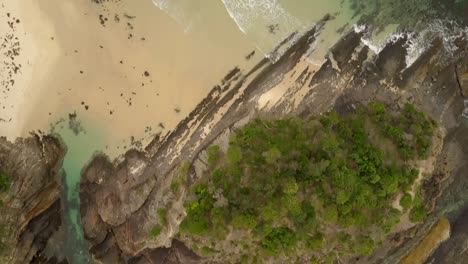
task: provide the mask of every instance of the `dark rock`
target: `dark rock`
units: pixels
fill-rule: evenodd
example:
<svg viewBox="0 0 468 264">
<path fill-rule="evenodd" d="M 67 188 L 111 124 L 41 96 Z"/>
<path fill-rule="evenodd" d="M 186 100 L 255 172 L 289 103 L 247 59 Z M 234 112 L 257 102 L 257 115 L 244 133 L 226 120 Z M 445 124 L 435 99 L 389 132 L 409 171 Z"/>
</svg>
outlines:
<svg viewBox="0 0 468 264">
<path fill-rule="evenodd" d="M 3 200 L 3 205 L 0 209 L 0 224 L 5 231 L 0 238 L 3 249 L 0 254 L 0 263 L 41 263 L 37 261 L 40 257 L 49 239 L 58 229 L 61 225 L 61 205 L 60 201 L 61 177 L 61 166 L 65 151 L 61 143 L 55 138 L 48 136 L 41 137 L 35 134 L 28 138 L 17 139 L 13 144 L 4 138 L 0 138 L 0 168 L 3 174 L 11 179 L 11 189 Z"/>
</svg>

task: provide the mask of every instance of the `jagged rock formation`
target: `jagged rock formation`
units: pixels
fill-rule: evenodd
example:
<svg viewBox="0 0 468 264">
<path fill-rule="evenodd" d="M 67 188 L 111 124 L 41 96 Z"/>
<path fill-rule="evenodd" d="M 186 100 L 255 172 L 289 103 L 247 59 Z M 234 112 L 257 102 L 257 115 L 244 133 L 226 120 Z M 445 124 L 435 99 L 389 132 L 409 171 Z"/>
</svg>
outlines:
<svg viewBox="0 0 468 264">
<path fill-rule="evenodd" d="M 0 167 L 2 174 L 7 176 L 12 181 L 9 190 L 0 195 L 2 202 L 0 209 L 0 224 L 2 232 L 0 239 L 2 247 L 0 258 L 0 263 L 56 263 L 57 259 L 48 260 L 42 254 L 49 238 L 57 231 L 61 224 L 61 205 L 60 200 L 61 178 L 61 166 L 65 151 L 64 147 L 56 138 L 48 136 L 40 136 L 35 134 L 28 138 L 19 138 L 13 144 L 4 138 L 0 138 Z"/>
<path fill-rule="evenodd" d="M 177 246 L 164 250 L 177 235 L 178 225 L 186 215 L 182 207 L 185 192 L 185 187 L 178 196 L 170 191 L 171 182 L 178 176 L 180 163 L 188 160 L 192 165 L 186 187 L 200 177 L 206 165 L 205 148 L 214 142 L 219 145 L 226 146 L 229 132 L 257 116 L 279 118 L 291 115 L 307 116 L 320 114 L 334 108 L 340 111 L 352 111 L 356 104 L 376 100 L 385 102 L 389 107 L 397 107 L 402 102 L 411 102 L 439 123 L 443 133 L 441 151 L 435 163 L 436 172 L 428 171 L 423 186 L 429 205 L 440 193 L 439 182 L 457 172 L 457 166 L 467 160 L 467 154 L 456 155 L 461 133 L 466 135 L 468 129 L 462 126 L 463 96 L 460 91 L 459 80 L 453 69 L 466 69 L 468 62 L 467 39 L 459 39 L 456 44 L 459 48 L 452 60 L 443 64 L 439 63 L 445 54 L 441 40 L 435 40 L 427 51 L 408 68 L 405 62 L 407 54 L 405 38 L 389 44 L 378 54 L 373 54 L 360 40 L 365 33 L 351 32 L 332 48 L 327 59 L 319 69 L 315 69 L 306 61 L 307 53 L 327 18 L 304 35 L 274 64 L 265 59 L 251 70 L 246 72 L 237 70 L 230 73 L 171 134 L 150 144 L 145 153 L 131 151 L 126 154 L 124 161 L 114 165 L 103 156 L 97 156 L 84 170 L 80 189 L 81 213 L 85 236 L 91 243 L 93 256 L 104 263 L 190 263 L 188 259 L 182 260 L 183 251 Z M 402 254 L 395 247 L 406 241 L 410 237 L 403 232 L 397 234 L 371 257 L 367 259 L 359 259 L 360 263 L 379 263 L 390 253 L 394 255 Z M 156 238 L 149 235 L 155 225 L 166 226 Z M 157 212 L 162 209 L 167 211 L 166 219 L 161 219 Z M 174 253 L 171 258 L 160 257 L 169 251 Z M 192 255 L 191 260 L 198 263 L 198 258 Z M 464 76 L 464 71 L 457 75 Z"/>
</svg>

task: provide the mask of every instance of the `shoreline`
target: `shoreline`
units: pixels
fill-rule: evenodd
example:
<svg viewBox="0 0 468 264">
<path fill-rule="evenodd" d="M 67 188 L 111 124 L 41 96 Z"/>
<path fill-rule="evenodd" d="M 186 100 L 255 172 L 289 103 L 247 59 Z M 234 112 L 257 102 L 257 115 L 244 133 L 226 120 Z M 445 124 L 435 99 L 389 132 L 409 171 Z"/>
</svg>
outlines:
<svg viewBox="0 0 468 264">
<path fill-rule="evenodd" d="M 228 69 L 236 65 L 242 68 L 261 59 L 258 54 L 247 60 L 243 58 L 256 48 L 238 29 L 219 3 L 211 7 L 216 15 L 202 21 L 207 28 L 196 28 L 189 32 L 184 32 L 183 28 L 155 6 L 150 1 L 138 2 L 129 1 L 96 3 L 92 1 L 67 2 L 52 0 L 56 2 L 44 4 L 40 3 L 15 2 L 21 22 L 28 37 L 20 42 L 25 46 L 35 46 L 34 56 L 25 49 L 22 55 L 26 60 L 31 60 L 31 72 L 24 72 L 21 78 L 29 79 L 27 83 L 17 83 L 17 89 L 21 94 L 7 102 L 16 106 L 17 114 L 14 119 L 18 123 L 4 126 L 9 130 L 10 138 L 28 135 L 30 131 L 48 131 L 51 124 L 75 113 L 78 120 L 94 123 L 97 127 L 87 127 L 83 129 L 96 129 L 105 131 L 111 136 L 107 138 L 109 148 L 102 150 L 114 156 L 119 155 L 125 147 L 130 147 L 134 139 L 142 141 L 143 146 L 158 133 L 167 133 L 203 98 Z M 207 34 L 213 31 L 218 34 L 216 38 Z M 21 105 L 16 99 L 23 99 Z"/>
</svg>

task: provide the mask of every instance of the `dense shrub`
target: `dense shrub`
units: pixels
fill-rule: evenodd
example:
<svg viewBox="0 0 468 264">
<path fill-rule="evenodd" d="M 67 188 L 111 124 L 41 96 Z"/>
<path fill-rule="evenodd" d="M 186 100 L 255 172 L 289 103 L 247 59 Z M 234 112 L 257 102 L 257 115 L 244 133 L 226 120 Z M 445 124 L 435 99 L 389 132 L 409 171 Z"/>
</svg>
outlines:
<svg viewBox="0 0 468 264">
<path fill-rule="evenodd" d="M 318 252 L 324 244 L 340 249 L 342 254 L 371 254 L 376 242 L 368 236 L 370 231 L 379 229 L 383 233 L 389 232 L 399 221 L 401 213 L 390 206 L 398 193 L 405 193 L 412 185 L 418 174 L 417 170 L 408 165 L 409 160 L 422 159 L 428 155 L 434 128 L 434 123 L 408 103 L 398 112 L 389 112 L 381 103 L 370 103 L 367 107 L 363 107 L 355 113 L 340 117 L 333 112 L 316 119 L 305 120 L 294 118 L 270 121 L 266 120 L 256 120 L 237 130 L 230 138 L 229 148 L 224 155 L 216 145 L 208 148 L 208 169 L 205 177 L 191 188 L 191 194 L 186 204 L 187 216 L 180 226 L 184 234 L 222 239 L 232 229 L 250 233 L 252 239 L 242 242 L 249 243 L 246 252 L 263 252 L 268 255 L 283 254 L 294 254 L 288 248 L 297 244 Z M 424 208 L 421 203 L 411 210 L 411 221 L 422 220 Z M 348 247 L 336 243 L 332 231 L 340 229 Z M 409 209 L 412 203 L 405 194 L 401 202 L 403 207 Z M 397 153 L 390 152 L 381 144 L 391 144 Z"/>
<path fill-rule="evenodd" d="M 0 172 L 0 192 L 8 192 L 10 188 L 11 182 L 10 178 L 4 174 Z"/>
</svg>

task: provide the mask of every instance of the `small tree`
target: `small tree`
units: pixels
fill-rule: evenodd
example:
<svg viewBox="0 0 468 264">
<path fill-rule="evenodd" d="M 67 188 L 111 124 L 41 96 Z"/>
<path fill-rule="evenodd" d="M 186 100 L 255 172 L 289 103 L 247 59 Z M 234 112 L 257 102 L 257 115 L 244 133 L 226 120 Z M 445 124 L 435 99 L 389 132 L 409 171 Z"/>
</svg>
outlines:
<svg viewBox="0 0 468 264">
<path fill-rule="evenodd" d="M 149 234 L 149 236 L 152 240 L 153 239 L 160 235 L 160 234 L 162 230 L 163 229 L 159 226 L 156 226 L 152 228 Z"/>
<path fill-rule="evenodd" d="M 412 203 L 412 198 L 410 194 L 406 193 L 405 193 L 401 199 L 400 202 L 400 204 L 404 210 L 405 211 L 409 209 L 411 207 Z"/>
<path fill-rule="evenodd" d="M 208 165 L 209 167 L 213 167 L 218 163 L 220 156 L 220 149 L 218 145 L 213 145 L 207 148 L 208 160 Z"/>
<path fill-rule="evenodd" d="M 0 172 L 0 192 L 8 192 L 10 188 L 11 182 L 10 178 L 8 177 L 4 174 Z"/>
</svg>

